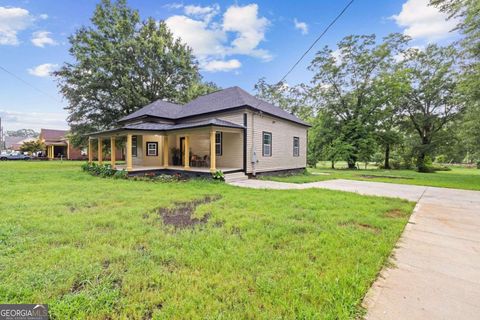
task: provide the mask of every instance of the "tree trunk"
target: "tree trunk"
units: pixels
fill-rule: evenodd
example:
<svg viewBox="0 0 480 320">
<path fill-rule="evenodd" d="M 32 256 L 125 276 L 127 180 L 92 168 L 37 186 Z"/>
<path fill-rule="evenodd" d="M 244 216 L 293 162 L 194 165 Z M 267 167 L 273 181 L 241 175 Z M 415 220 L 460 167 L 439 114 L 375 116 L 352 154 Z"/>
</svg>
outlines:
<svg viewBox="0 0 480 320">
<path fill-rule="evenodd" d="M 357 160 L 356 157 L 351 156 L 347 161 L 348 167 L 350 169 L 356 169 L 356 164 Z"/>
<path fill-rule="evenodd" d="M 422 151 L 421 150 L 417 158 L 417 170 L 420 172 L 427 172 L 427 170 L 425 162 L 425 153 Z"/>
<path fill-rule="evenodd" d="M 335 169 L 335 161 L 331 161 L 331 169 Z"/>
<path fill-rule="evenodd" d="M 428 146 L 431 142 L 426 138 L 422 138 L 422 143 L 417 159 L 417 170 L 420 172 L 431 172 L 426 163 L 426 158 L 427 154 Z"/>
<path fill-rule="evenodd" d="M 384 169 L 390 169 L 389 159 L 390 155 L 390 146 L 391 145 L 387 144 L 385 150 L 385 156 L 384 165 Z"/>
</svg>

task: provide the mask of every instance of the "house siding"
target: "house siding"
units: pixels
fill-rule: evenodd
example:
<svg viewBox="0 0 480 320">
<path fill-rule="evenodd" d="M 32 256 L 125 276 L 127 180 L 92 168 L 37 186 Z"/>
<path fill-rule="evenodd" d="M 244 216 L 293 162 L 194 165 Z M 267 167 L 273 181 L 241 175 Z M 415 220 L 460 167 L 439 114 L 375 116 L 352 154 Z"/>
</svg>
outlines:
<svg viewBox="0 0 480 320">
<path fill-rule="evenodd" d="M 246 157 L 247 173 L 253 173 L 252 159 L 252 155 L 255 150 L 257 160 L 255 167 L 255 172 L 273 171 L 302 168 L 306 167 L 307 133 L 307 127 L 287 120 L 263 114 L 263 116 L 249 109 L 246 108 L 233 111 L 220 113 L 212 115 L 190 118 L 194 121 L 215 118 L 231 122 L 240 125 L 244 125 L 244 114 L 247 113 L 247 153 Z M 231 138 L 224 142 L 224 159 L 217 158 L 217 162 L 219 166 L 234 162 L 236 166 L 243 167 L 243 135 L 237 135 L 236 139 Z M 268 157 L 262 156 L 262 134 L 264 131 L 272 133 L 272 156 Z M 293 137 L 300 137 L 300 153 L 298 157 L 293 157 Z M 227 156 L 226 146 L 228 148 L 229 156 Z M 233 142 L 235 146 L 231 145 Z"/>
<path fill-rule="evenodd" d="M 247 173 L 260 172 L 283 170 L 301 168 L 306 167 L 306 155 L 307 127 L 285 120 L 279 118 L 266 115 L 260 115 L 249 110 L 247 113 Z M 271 156 L 263 156 L 262 147 L 263 149 L 263 132 L 268 132 L 272 134 L 272 149 Z M 300 152 L 299 156 L 293 156 L 293 137 L 300 137 Z M 255 151 L 257 161 L 254 168 L 252 164 L 252 156 Z"/>
</svg>

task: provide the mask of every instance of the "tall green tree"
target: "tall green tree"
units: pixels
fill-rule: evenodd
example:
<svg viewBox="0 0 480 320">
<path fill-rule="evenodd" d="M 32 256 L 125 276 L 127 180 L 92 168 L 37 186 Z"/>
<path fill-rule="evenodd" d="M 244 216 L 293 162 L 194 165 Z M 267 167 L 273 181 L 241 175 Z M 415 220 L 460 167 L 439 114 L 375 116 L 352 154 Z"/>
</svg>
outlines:
<svg viewBox="0 0 480 320">
<path fill-rule="evenodd" d="M 11 130 L 6 132 L 6 135 L 12 137 L 26 137 L 24 138 L 31 137 L 38 137 L 39 133 L 32 129 L 20 129 L 18 130 Z"/>
<path fill-rule="evenodd" d="M 20 151 L 24 152 L 28 152 L 32 154 L 42 151 L 44 151 L 46 148 L 45 144 L 39 140 L 34 140 L 32 141 L 27 141 L 23 143 L 20 147 Z"/>
<path fill-rule="evenodd" d="M 446 126 L 459 116 L 463 108 L 462 102 L 458 99 L 457 94 L 458 72 L 456 66 L 457 53 L 453 46 L 442 47 L 435 45 L 428 45 L 424 51 L 416 49 L 409 50 L 403 63 L 403 68 L 408 74 L 409 88 L 403 99 L 402 107 L 409 119 L 412 128 L 417 135 L 418 139 L 415 147 L 417 160 L 416 165 L 418 170 L 422 172 L 429 171 L 427 159 L 433 156 L 435 149 L 441 141 L 437 139 Z"/>
<path fill-rule="evenodd" d="M 60 91 L 69 103 L 66 109 L 69 113 L 68 121 L 72 130 L 72 141 L 75 146 L 83 143 L 82 134 L 112 127 L 118 119 L 157 99 L 162 99 L 179 103 L 185 102 L 201 94 L 217 88 L 202 83 L 197 64 L 190 48 L 174 37 L 163 21 L 158 22 L 151 18 L 142 22 L 138 12 L 129 8 L 125 0 L 115 1 L 103 0 L 97 6 L 91 19 L 91 26 L 83 26 L 68 38 L 71 46 L 69 50 L 74 62 L 67 62 L 54 74 L 57 78 Z"/>
<path fill-rule="evenodd" d="M 381 99 L 374 94 L 384 94 L 379 90 L 375 90 L 377 83 L 376 79 L 382 74 L 390 72 L 395 63 L 395 59 L 404 49 L 409 39 L 399 34 L 391 34 L 383 39 L 381 43 L 377 44 L 376 35 L 350 36 L 346 37 L 338 43 L 338 50 L 334 51 L 327 47 L 317 53 L 309 68 L 314 73 L 312 94 L 317 97 L 326 117 L 330 117 L 329 123 L 334 124 L 337 130 L 337 146 L 341 141 L 343 146 L 347 146 L 348 154 L 345 159 L 348 163 L 348 168 L 355 168 L 360 157 L 364 159 L 371 149 L 374 136 L 375 126 L 378 121 L 382 107 Z"/>
<path fill-rule="evenodd" d="M 462 50 L 463 63 L 462 66 L 462 73 L 459 84 L 458 89 L 466 103 L 466 111 L 460 127 L 459 135 L 469 154 L 467 158 L 470 160 L 473 158 L 480 160 L 480 1 L 476 0 L 431 0 L 430 4 L 438 8 L 449 15 L 449 18 L 458 21 L 457 29 L 463 36 L 460 42 Z"/>
<path fill-rule="evenodd" d="M 316 111 L 313 100 L 309 92 L 310 88 L 306 85 L 302 83 L 295 86 L 290 86 L 285 82 L 281 82 L 274 84 L 268 84 L 264 78 L 260 78 L 253 88 L 257 91 L 256 96 L 263 100 L 267 101 L 295 115 L 303 120 L 308 121 L 315 115 Z"/>
<path fill-rule="evenodd" d="M 383 148 L 384 158 L 384 169 L 391 169 L 390 162 L 391 155 L 393 148 L 401 143 L 403 139 L 402 131 L 400 127 L 404 118 L 402 114 L 401 101 L 404 95 L 409 91 L 409 86 L 405 70 L 399 70 L 400 66 L 395 66 L 392 73 L 385 73 L 379 76 L 375 81 L 374 91 L 372 97 L 374 104 L 379 106 L 377 121 L 375 128 L 375 137 L 380 148 Z"/>
</svg>

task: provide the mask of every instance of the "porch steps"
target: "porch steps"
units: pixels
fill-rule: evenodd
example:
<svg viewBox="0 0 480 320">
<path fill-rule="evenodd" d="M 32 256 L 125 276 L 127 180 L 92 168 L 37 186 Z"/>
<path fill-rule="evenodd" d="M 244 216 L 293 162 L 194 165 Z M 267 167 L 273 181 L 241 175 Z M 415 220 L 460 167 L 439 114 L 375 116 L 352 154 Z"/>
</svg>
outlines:
<svg viewBox="0 0 480 320">
<path fill-rule="evenodd" d="M 248 176 L 243 172 L 237 172 L 235 173 L 227 173 L 224 175 L 226 183 L 235 182 L 241 181 L 248 180 Z"/>
</svg>

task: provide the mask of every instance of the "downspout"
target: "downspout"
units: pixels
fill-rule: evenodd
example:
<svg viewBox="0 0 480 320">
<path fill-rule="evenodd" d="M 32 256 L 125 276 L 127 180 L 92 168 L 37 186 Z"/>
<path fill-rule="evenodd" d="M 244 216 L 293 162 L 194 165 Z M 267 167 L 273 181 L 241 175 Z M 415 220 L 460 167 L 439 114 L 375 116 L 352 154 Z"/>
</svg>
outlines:
<svg viewBox="0 0 480 320">
<path fill-rule="evenodd" d="M 251 161 L 252 167 L 252 175 L 255 176 L 256 176 L 256 164 L 258 163 L 258 159 L 256 154 L 255 139 L 254 132 L 255 134 L 255 112 L 252 112 L 252 155 Z"/>
</svg>

